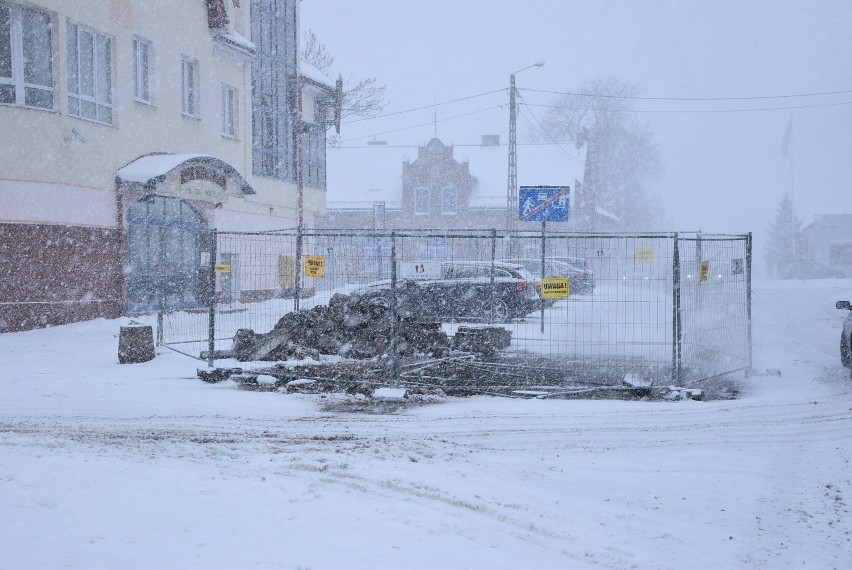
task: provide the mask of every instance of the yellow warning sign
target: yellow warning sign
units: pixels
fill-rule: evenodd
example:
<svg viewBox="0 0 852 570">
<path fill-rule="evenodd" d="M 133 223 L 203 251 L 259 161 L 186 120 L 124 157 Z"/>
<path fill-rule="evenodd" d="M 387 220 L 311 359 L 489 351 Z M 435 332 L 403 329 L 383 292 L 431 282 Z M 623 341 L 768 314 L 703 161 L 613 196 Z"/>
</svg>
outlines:
<svg viewBox="0 0 852 570">
<path fill-rule="evenodd" d="M 304 273 L 305 277 L 321 278 L 325 278 L 324 267 L 324 258 L 320 256 L 308 256 L 305 258 Z"/>
<path fill-rule="evenodd" d="M 551 278 L 546 278 L 542 280 L 541 289 L 541 295 L 542 299 L 568 299 L 570 292 L 569 279 L 564 277 L 555 277 Z"/>
<path fill-rule="evenodd" d="M 699 282 L 707 282 L 708 278 L 709 270 L 709 261 L 705 260 L 701 261 L 700 265 Z"/>
<path fill-rule="evenodd" d="M 651 248 L 634 248 L 634 263 L 650 264 L 654 263 L 655 257 L 655 250 Z"/>
<path fill-rule="evenodd" d="M 215 272 L 218 273 L 230 273 L 231 271 L 231 264 L 218 263 L 216 264 L 215 265 Z"/>
</svg>

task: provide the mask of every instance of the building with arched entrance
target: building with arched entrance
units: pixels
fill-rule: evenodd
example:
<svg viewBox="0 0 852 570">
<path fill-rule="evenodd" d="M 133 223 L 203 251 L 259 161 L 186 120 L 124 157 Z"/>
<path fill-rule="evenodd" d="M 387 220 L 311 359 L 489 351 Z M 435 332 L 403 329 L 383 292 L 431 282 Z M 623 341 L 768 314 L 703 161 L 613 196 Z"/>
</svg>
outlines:
<svg viewBox="0 0 852 570">
<path fill-rule="evenodd" d="M 298 60 L 298 0 L 195 0 L 175 3 L 162 0 L 1 0 L 0 5 L 0 132 L 4 133 L 4 147 L 0 157 L 0 332 L 166 307 L 189 307 L 199 303 L 209 286 L 199 277 L 204 255 L 206 230 L 248 231 L 296 228 L 301 210 L 307 227 L 325 207 L 325 135 L 340 89 L 311 66 Z M 227 295 L 240 294 L 239 274 L 235 272 L 225 284 Z"/>
</svg>

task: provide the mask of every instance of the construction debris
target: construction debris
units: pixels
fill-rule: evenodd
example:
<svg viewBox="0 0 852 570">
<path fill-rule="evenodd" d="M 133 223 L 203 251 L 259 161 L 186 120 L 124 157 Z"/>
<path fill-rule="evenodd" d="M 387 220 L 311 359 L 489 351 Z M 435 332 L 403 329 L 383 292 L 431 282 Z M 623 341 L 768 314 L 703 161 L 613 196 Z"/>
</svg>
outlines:
<svg viewBox="0 0 852 570">
<path fill-rule="evenodd" d="M 439 322 L 423 322 L 411 315 L 397 315 L 394 323 L 392 310 L 381 296 L 335 294 L 326 305 L 320 305 L 308 310 L 293 312 L 283 316 L 269 333 L 260 334 L 250 329 L 241 329 L 235 334 L 232 351 L 218 351 L 215 357 L 230 357 L 245 361 L 319 360 L 319 354 L 340 355 L 347 358 L 366 359 L 390 353 L 395 337 L 397 353 L 402 356 L 418 353 L 434 356 L 445 354 L 449 349 L 450 343 Z"/>
</svg>

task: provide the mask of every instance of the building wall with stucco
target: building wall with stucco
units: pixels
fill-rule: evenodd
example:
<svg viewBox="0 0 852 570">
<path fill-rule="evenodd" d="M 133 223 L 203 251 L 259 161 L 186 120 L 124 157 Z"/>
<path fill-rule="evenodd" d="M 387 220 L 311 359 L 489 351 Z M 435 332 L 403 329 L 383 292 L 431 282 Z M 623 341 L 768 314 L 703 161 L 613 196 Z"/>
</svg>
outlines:
<svg viewBox="0 0 852 570">
<path fill-rule="evenodd" d="M 65 311 L 42 303 L 63 297 L 60 289 L 48 279 L 70 257 L 49 255 L 51 226 L 60 226 L 67 244 L 103 240 L 104 250 L 115 251 L 119 258 L 105 265 L 120 272 L 126 252 L 127 215 L 131 204 L 150 193 L 186 200 L 207 227 L 223 230 L 254 230 L 294 228 L 298 220 L 298 186 L 295 179 L 283 180 L 254 174 L 252 156 L 252 63 L 258 55 L 252 37 L 252 11 L 259 0 L 75 0 L 0 0 L 0 57 L 0 130 L 3 150 L 0 154 L 0 268 L 0 332 L 80 319 L 80 315 L 113 316 L 126 309 L 125 285 L 117 275 L 111 291 L 100 285 L 86 291 L 87 258 L 96 266 L 105 266 L 102 256 L 77 256 L 73 260 L 80 268 L 70 304 L 84 300 L 90 311 Z M 151 154 L 206 155 L 221 161 L 207 166 L 210 176 L 182 176 L 180 172 L 164 173 L 163 182 L 155 184 L 127 183 L 117 178 L 119 170 Z M 95 36 L 93 70 L 109 69 L 109 94 L 98 96 L 106 113 L 104 120 L 83 118 L 79 109 L 82 82 L 71 64 L 89 44 L 76 43 Z M 43 41 L 49 40 L 52 104 L 29 105 L 21 93 L 29 93 L 25 53 L 30 42 Z M 46 282 L 41 297 L 37 288 L 12 286 L 14 267 L 40 264 L 39 258 L 53 260 L 33 275 Z M 134 40 L 147 45 L 149 87 L 146 102 L 135 96 L 138 62 Z M 311 227 L 314 214 L 325 210 L 325 188 L 303 187 L 305 224 Z M 327 95 L 324 85 L 303 91 L 302 116 L 306 122 L 317 122 L 318 97 Z M 185 60 L 193 64 L 195 113 L 184 113 Z M 223 94 L 225 87 L 232 95 L 233 133 L 223 132 Z M 3 311 L 18 301 L 29 303 L 33 313 L 25 318 L 4 316 Z M 298 39 L 298 1 L 293 0 L 295 35 Z M 41 27 L 28 27 L 33 15 L 47 23 Z M 251 191 L 232 191 L 234 179 Z M 36 41 L 31 31 L 50 30 Z M 212 184 L 223 175 L 229 183 Z M 298 112 L 295 99 L 289 112 Z"/>
</svg>

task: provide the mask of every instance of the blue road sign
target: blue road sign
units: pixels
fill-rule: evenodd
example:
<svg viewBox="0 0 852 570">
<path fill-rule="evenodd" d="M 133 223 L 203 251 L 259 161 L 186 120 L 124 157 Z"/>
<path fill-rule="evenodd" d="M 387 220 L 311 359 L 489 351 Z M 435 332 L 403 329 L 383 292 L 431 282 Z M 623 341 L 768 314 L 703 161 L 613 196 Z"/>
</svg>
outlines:
<svg viewBox="0 0 852 570">
<path fill-rule="evenodd" d="M 559 222 L 568 220 L 569 212 L 569 196 L 570 188 L 566 186 L 521 186 L 519 190 L 519 221 Z"/>
</svg>

